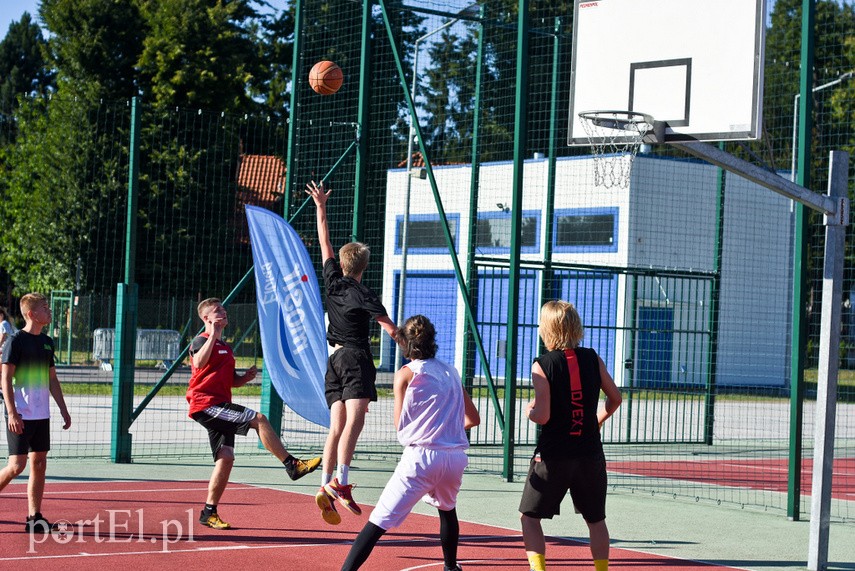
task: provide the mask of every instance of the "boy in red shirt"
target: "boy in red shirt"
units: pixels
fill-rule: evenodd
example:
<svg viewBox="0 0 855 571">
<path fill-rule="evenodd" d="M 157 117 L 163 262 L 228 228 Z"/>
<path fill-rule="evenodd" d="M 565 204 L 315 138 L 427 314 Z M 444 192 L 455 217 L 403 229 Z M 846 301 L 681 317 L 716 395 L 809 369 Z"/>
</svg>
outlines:
<svg viewBox="0 0 855 571">
<path fill-rule="evenodd" d="M 209 483 L 207 501 L 199 519 L 202 524 L 215 529 L 229 529 L 231 525 L 222 520 L 217 513 L 217 505 L 227 485 L 234 462 L 234 449 L 235 433 L 245 436 L 250 428 L 256 431 L 264 447 L 283 463 L 291 480 L 296 480 L 313 471 L 319 466 L 321 458 L 314 458 L 305 462 L 288 453 L 266 417 L 262 414 L 232 402 L 231 387 L 240 387 L 252 381 L 258 375 L 255 365 L 242 374 L 238 374 L 235 369 L 235 360 L 231 349 L 222 339 L 222 331 L 228 324 L 227 312 L 219 299 L 209 298 L 199 304 L 197 310 L 205 325 L 205 331 L 194 339 L 190 349 L 192 374 L 187 391 L 187 399 L 190 405 L 189 416 L 207 429 L 215 462 L 215 466 Z"/>
</svg>

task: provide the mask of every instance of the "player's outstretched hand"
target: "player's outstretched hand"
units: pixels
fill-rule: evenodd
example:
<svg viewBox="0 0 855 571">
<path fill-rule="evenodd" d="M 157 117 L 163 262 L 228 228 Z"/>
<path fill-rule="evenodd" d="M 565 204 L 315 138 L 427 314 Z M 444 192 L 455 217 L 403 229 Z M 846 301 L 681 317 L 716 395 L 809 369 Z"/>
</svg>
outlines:
<svg viewBox="0 0 855 571">
<path fill-rule="evenodd" d="M 311 181 L 307 185 L 306 193 L 312 197 L 317 207 L 321 207 L 325 205 L 332 190 L 325 191 L 324 182 L 316 183 L 315 181 Z"/>
</svg>

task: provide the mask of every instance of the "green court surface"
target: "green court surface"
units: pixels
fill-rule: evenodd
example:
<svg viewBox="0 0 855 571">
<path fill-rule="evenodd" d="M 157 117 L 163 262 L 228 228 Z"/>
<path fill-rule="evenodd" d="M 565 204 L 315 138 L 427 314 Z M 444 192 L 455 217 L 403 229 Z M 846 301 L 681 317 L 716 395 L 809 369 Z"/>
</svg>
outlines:
<svg viewBox="0 0 855 571">
<path fill-rule="evenodd" d="M 808 550 L 809 522 L 792 522 L 777 514 L 636 494 L 617 492 L 610 494 L 607 506 L 608 521 L 613 547 L 621 549 L 756 571 L 772 569 L 805 569 Z M 53 484 L 104 480 L 106 487 L 109 481 L 207 480 L 212 466 L 204 458 L 180 459 L 175 458 L 128 464 L 112 464 L 107 462 L 54 459 L 48 462 L 48 491 Z M 459 499 L 458 512 L 461 520 L 519 530 L 517 508 L 522 488 L 522 482 L 507 483 L 495 476 L 467 472 Z M 237 457 L 231 481 L 243 484 L 278 487 L 297 493 L 315 494 L 321 476 L 315 473 L 298 482 L 290 482 L 276 461 L 266 456 Z M 356 458 L 350 480 L 356 484 L 354 495 L 360 503 L 374 505 L 394 467 L 394 463 Z M 855 532 L 851 525 L 831 524 L 828 570 L 855 570 Z M 581 517 L 567 509 L 565 514 L 551 521 L 543 521 L 547 536 L 586 540 L 587 529 Z M 305 524 L 307 529 L 325 526 L 312 503 L 308 501 Z M 228 512 L 229 494 L 227 490 L 221 503 L 221 513 Z M 435 512 L 420 503 L 413 511 L 429 515 Z M 48 494 L 42 509 L 49 518 L 52 511 Z M 525 555 L 520 543 L 520 569 L 525 567 Z M 15 482 L 22 483 L 26 473 Z M 200 507 L 205 498 L 199 495 Z"/>
</svg>

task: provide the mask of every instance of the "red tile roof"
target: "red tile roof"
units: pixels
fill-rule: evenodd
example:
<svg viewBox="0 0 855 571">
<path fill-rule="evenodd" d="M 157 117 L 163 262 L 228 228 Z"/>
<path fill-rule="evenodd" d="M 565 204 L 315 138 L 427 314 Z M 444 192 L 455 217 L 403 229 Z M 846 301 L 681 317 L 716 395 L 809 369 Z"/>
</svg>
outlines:
<svg viewBox="0 0 855 571">
<path fill-rule="evenodd" d="M 237 179 L 238 187 L 238 199 L 241 204 L 250 204 L 276 211 L 277 207 L 275 205 L 284 192 L 286 169 L 284 162 L 278 156 L 262 155 L 241 155 Z M 281 205 L 277 208 L 281 211 Z"/>
</svg>

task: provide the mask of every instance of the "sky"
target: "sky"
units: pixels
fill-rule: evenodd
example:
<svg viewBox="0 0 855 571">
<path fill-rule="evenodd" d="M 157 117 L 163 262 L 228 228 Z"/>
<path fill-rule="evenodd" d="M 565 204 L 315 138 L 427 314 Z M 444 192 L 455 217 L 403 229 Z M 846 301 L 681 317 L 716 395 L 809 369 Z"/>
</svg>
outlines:
<svg viewBox="0 0 855 571">
<path fill-rule="evenodd" d="M 30 13 L 33 17 L 37 19 L 39 0 L 0 0 L 0 39 L 4 38 L 8 32 L 9 26 L 13 21 L 19 21 L 22 15 L 25 11 Z"/>
</svg>

